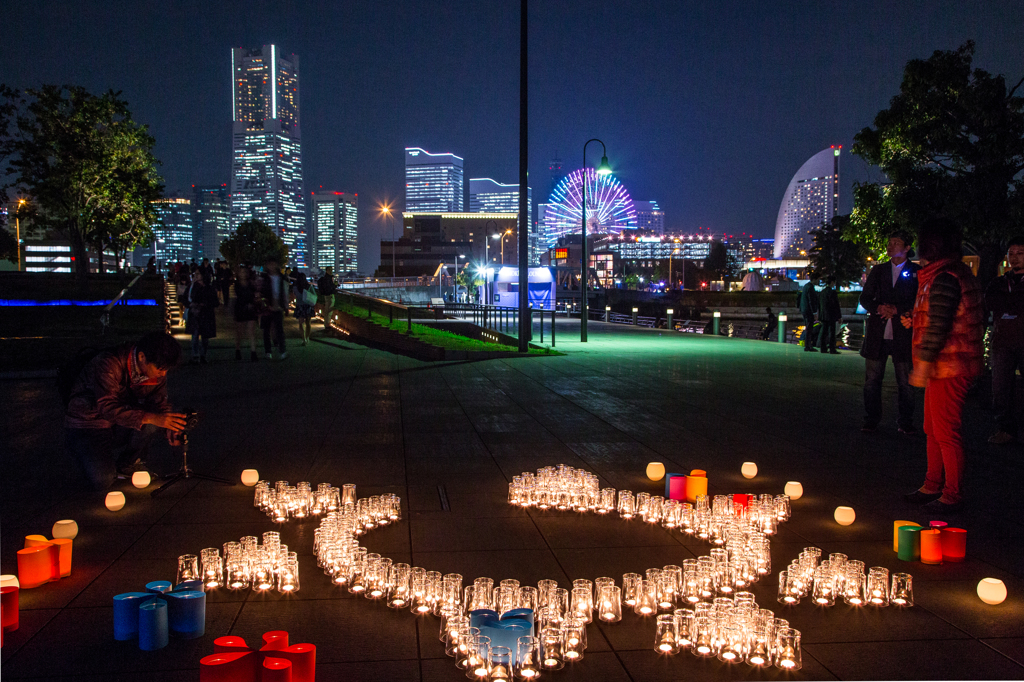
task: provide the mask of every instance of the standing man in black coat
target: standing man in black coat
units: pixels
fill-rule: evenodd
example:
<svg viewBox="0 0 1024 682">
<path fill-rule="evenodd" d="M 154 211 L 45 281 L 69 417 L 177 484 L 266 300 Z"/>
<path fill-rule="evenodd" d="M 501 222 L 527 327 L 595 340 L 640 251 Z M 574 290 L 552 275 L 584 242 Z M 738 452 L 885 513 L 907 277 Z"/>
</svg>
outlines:
<svg viewBox="0 0 1024 682">
<path fill-rule="evenodd" d="M 805 343 L 804 351 L 814 351 L 816 336 L 814 328 L 815 316 L 818 311 L 819 298 L 818 293 L 815 287 L 817 283 L 817 278 L 812 275 L 807 283 L 802 287 L 799 302 L 800 309 L 805 325 L 804 339 Z"/>
<path fill-rule="evenodd" d="M 842 318 L 841 309 L 836 288 L 836 277 L 829 275 L 825 286 L 819 294 L 819 308 L 818 313 L 820 325 L 820 349 L 822 353 L 840 354 L 836 347 L 836 325 Z"/>
<path fill-rule="evenodd" d="M 1018 368 L 1024 370 L 1024 236 L 1010 240 L 1006 256 L 1010 269 L 990 283 L 985 294 L 985 305 L 993 314 L 993 328 L 991 337 L 992 399 L 996 418 L 997 430 L 989 439 L 989 443 L 1003 445 L 1013 442 L 1018 437 L 1015 400 L 1016 376 Z"/>
<path fill-rule="evenodd" d="M 909 435 L 918 433 L 913 423 L 915 396 L 908 380 L 912 369 L 912 330 L 900 323 L 900 317 L 913 310 L 918 288 L 918 265 L 908 260 L 912 242 L 910 235 L 898 234 L 889 238 L 887 245 L 888 261 L 874 266 L 869 274 L 860 297 L 860 305 L 869 313 L 864 340 L 860 353 L 865 358 L 866 366 L 864 393 L 865 415 L 861 430 L 867 432 L 876 430 L 882 414 L 881 393 L 887 358 L 892 358 L 897 383 L 898 432 Z"/>
</svg>

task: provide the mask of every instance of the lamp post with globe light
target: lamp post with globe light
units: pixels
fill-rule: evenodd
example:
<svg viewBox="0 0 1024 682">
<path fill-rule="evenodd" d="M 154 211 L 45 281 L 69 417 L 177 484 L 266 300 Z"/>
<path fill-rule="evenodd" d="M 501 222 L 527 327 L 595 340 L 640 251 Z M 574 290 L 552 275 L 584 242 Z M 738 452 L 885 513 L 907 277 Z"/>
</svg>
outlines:
<svg viewBox="0 0 1024 682">
<path fill-rule="evenodd" d="M 382 204 L 379 208 L 381 215 L 386 221 L 391 223 L 391 233 L 392 239 L 391 243 L 392 257 L 392 286 L 394 285 L 394 281 L 396 274 L 396 246 L 394 230 L 394 224 L 390 206 L 386 204 Z"/>
<path fill-rule="evenodd" d="M 596 170 L 596 175 L 607 175 L 611 173 L 611 169 L 608 163 L 605 144 L 600 139 L 594 138 L 586 142 L 583 149 L 583 172 L 582 195 L 582 252 L 581 275 L 581 342 L 587 342 L 588 303 L 587 294 L 589 259 L 587 240 L 587 208 L 586 191 L 587 179 L 586 148 L 592 142 L 599 142 L 602 146 L 602 159 Z"/>
</svg>

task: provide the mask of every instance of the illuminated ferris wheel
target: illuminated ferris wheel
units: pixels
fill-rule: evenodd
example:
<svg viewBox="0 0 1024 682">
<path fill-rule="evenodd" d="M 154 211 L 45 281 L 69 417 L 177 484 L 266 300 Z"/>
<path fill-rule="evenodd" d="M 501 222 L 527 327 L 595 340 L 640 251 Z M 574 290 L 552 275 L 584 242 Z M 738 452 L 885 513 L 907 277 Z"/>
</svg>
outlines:
<svg viewBox="0 0 1024 682">
<path fill-rule="evenodd" d="M 623 185 L 611 174 L 597 174 L 593 168 L 587 168 L 586 172 L 587 228 L 588 234 L 620 233 L 625 229 L 634 229 L 638 226 L 636 212 L 632 199 Z M 562 235 L 581 232 L 584 170 L 580 169 L 566 176 L 552 192 L 544 217 L 545 240 L 552 244 Z"/>
</svg>

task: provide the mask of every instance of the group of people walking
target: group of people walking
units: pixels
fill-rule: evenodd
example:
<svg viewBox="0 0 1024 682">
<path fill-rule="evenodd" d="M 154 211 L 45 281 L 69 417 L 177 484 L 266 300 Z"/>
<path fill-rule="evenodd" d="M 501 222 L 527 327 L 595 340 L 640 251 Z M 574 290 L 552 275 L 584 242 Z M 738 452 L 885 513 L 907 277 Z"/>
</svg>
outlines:
<svg viewBox="0 0 1024 682">
<path fill-rule="evenodd" d="M 835 277 L 831 276 L 825 279 L 825 287 L 819 292 L 816 287 L 819 280 L 812 276 L 800 290 L 799 307 L 805 324 L 804 339 L 804 350 L 808 352 L 814 351 L 817 340 L 821 353 L 840 354 L 836 346 L 836 326 L 842 319 Z"/>
<path fill-rule="evenodd" d="M 294 303 L 293 315 L 298 320 L 304 347 L 308 343 L 311 333 L 311 321 L 315 314 L 315 305 L 319 300 L 328 311 L 333 305 L 337 284 L 329 266 L 317 280 L 317 288 L 313 287 L 306 274 L 300 271 L 283 272 L 277 258 L 269 258 L 258 275 L 248 264 L 242 264 L 234 272 L 224 261 L 218 261 L 215 268 L 206 258 L 200 265 L 179 263 L 171 264 L 169 275 L 175 283 L 178 300 L 184 311 L 186 331 L 192 335 L 191 364 L 207 364 L 209 340 L 216 337 L 216 307 L 231 305 L 230 291 L 234 290 L 232 313 L 235 324 L 235 360 L 242 360 L 242 343 L 248 339 L 250 361 L 255 362 L 259 359 L 256 343 L 256 323 L 262 328 L 265 358 L 271 360 L 275 346 L 280 360 L 288 357 L 284 331 L 284 318 Z"/>
</svg>

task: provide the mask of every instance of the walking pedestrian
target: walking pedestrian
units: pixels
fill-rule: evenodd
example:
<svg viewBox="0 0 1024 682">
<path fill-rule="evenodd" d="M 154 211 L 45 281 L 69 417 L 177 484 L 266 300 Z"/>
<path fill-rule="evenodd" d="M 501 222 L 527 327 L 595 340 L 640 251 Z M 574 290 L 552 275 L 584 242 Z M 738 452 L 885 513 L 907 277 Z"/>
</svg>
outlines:
<svg viewBox="0 0 1024 682">
<path fill-rule="evenodd" d="M 261 283 L 260 292 L 262 303 L 261 326 L 263 330 L 265 354 L 267 360 L 273 359 L 271 340 L 272 334 L 279 349 L 280 359 L 286 359 L 287 355 L 283 327 L 283 318 L 288 306 L 289 285 L 286 277 L 281 274 L 279 261 L 272 257 L 267 260 L 265 267 L 265 273 Z"/>
<path fill-rule="evenodd" d="M 215 265 L 215 284 L 222 297 L 222 302 L 226 307 L 229 302 L 231 284 L 234 278 L 231 270 L 228 264 L 224 261 L 218 260 Z"/>
<path fill-rule="evenodd" d="M 236 296 L 233 309 L 235 324 L 236 347 L 235 360 L 242 360 L 241 345 L 243 334 L 248 338 L 250 349 L 250 362 L 258 361 L 256 346 L 255 328 L 258 315 L 256 286 L 252 280 L 252 275 L 247 265 L 242 264 L 239 268 L 234 287 Z"/>
<path fill-rule="evenodd" d="M 815 346 L 816 336 L 814 325 L 819 303 L 819 298 L 816 286 L 818 279 L 812 275 L 807 282 L 801 289 L 799 301 L 799 306 L 804 322 L 805 327 L 804 336 L 804 350 L 808 352 L 813 351 Z"/>
<path fill-rule="evenodd" d="M 876 430 L 882 415 L 882 386 L 888 357 L 892 359 L 897 385 L 898 431 L 909 436 L 918 432 L 913 422 L 915 398 L 909 379 L 912 366 L 912 333 L 898 322 L 902 315 L 912 312 L 918 289 L 918 265 L 908 260 L 912 240 L 909 235 L 901 233 L 890 237 L 887 243 L 889 261 L 876 265 L 871 269 L 859 299 L 860 305 L 869 313 L 864 340 L 860 353 L 865 359 L 865 380 L 863 394 L 865 414 L 861 430 L 867 432 Z"/>
<path fill-rule="evenodd" d="M 992 400 L 997 429 L 987 442 L 1002 445 L 1015 441 L 1018 435 L 1015 400 L 1016 376 L 1018 368 L 1024 371 L 1024 236 L 1011 239 L 1005 259 L 1011 268 L 1001 276 L 992 281 L 985 292 L 985 305 L 993 314 L 993 326 L 990 341 L 992 376 Z"/>
<path fill-rule="evenodd" d="M 963 404 L 973 379 L 981 373 L 983 360 L 982 341 L 983 327 L 982 292 L 978 282 L 967 265 L 962 262 L 962 234 L 958 226 L 948 219 L 932 219 L 920 227 L 918 241 L 922 268 L 918 274 L 919 284 L 913 315 L 900 318 L 904 325 L 913 328 L 913 368 L 910 378 L 911 385 L 925 387 L 924 408 L 924 430 L 927 436 L 927 471 L 924 483 L 919 489 L 905 496 L 906 501 L 916 504 L 927 504 L 934 510 L 950 512 L 959 509 L 963 503 L 961 484 L 965 462 L 961 429 Z"/>
<path fill-rule="evenodd" d="M 323 312 L 322 316 L 325 330 L 329 327 L 329 314 L 333 307 L 337 286 L 333 274 L 333 268 L 328 266 L 322 275 L 318 280 L 317 285 Z"/>
<path fill-rule="evenodd" d="M 840 354 L 836 347 L 836 325 L 842 318 L 841 310 L 837 292 L 835 288 L 836 278 L 831 275 L 827 277 L 825 287 L 819 294 L 819 309 L 818 313 L 820 325 L 819 337 L 821 353 Z"/>
<path fill-rule="evenodd" d="M 216 326 L 215 309 L 219 304 L 219 299 L 207 273 L 200 269 L 188 291 L 188 310 L 186 324 L 186 330 L 191 333 L 192 341 L 192 355 L 191 364 L 207 364 L 207 355 L 209 343 L 209 339 L 216 337 Z"/>
<path fill-rule="evenodd" d="M 305 273 L 298 271 L 295 276 L 295 308 L 294 315 L 298 322 L 303 339 L 302 345 L 306 346 L 311 333 L 311 319 L 314 313 L 314 304 L 309 301 L 316 301 L 316 294 L 309 282 Z"/>
</svg>

